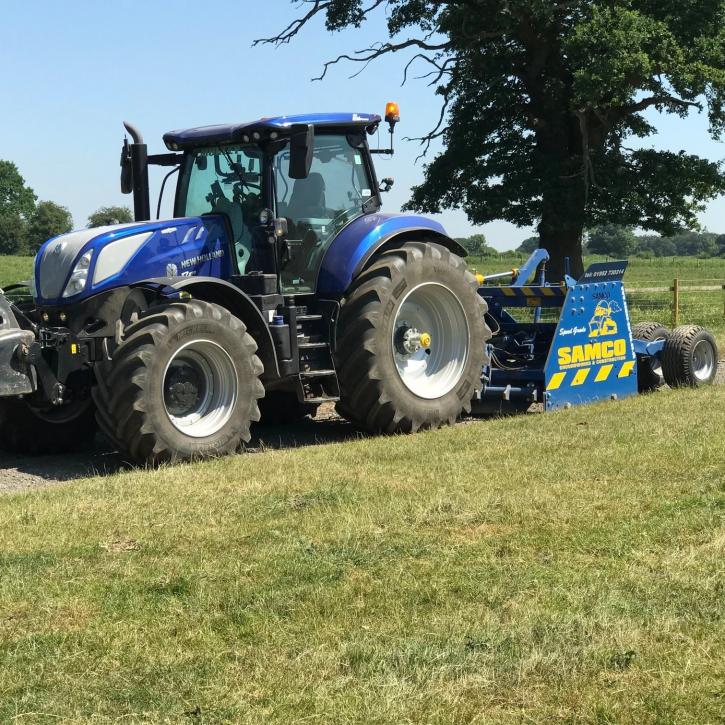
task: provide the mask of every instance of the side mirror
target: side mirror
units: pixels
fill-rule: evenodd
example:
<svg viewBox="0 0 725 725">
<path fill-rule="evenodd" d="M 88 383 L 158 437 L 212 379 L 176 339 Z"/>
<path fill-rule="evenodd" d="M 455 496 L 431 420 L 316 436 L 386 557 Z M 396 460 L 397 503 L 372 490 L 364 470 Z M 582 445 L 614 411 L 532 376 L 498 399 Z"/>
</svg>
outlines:
<svg viewBox="0 0 725 725">
<path fill-rule="evenodd" d="M 309 176 L 313 156 L 314 146 L 314 126 L 305 124 L 296 124 L 291 127 L 290 149 L 289 172 L 289 177 L 293 179 L 303 179 Z"/>
<path fill-rule="evenodd" d="M 130 194 L 133 190 L 133 183 L 131 161 L 131 156 L 128 139 L 124 139 L 120 158 L 121 174 L 120 180 L 121 192 L 124 194 Z"/>
</svg>

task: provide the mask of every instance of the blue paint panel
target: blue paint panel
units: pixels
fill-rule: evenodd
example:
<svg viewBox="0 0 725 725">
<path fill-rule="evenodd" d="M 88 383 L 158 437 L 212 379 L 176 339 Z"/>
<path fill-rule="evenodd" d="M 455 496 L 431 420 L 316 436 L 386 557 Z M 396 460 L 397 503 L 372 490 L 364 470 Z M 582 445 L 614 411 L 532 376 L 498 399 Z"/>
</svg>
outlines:
<svg viewBox="0 0 725 725">
<path fill-rule="evenodd" d="M 359 113 L 319 113 L 315 114 L 284 116 L 264 118 L 254 121 L 231 124 L 223 124 L 171 131 L 162 136 L 168 148 L 196 145 L 225 143 L 239 140 L 242 134 L 255 130 L 268 130 L 283 129 L 295 124 L 312 124 L 319 127 L 329 126 L 334 127 L 365 127 L 379 123 L 381 119 L 380 115 Z"/>
<path fill-rule="evenodd" d="M 445 231 L 442 225 L 430 219 L 414 215 L 397 215 L 369 214 L 358 218 L 345 227 L 332 242 L 323 259 L 318 279 L 317 290 L 322 296 L 339 297 L 346 291 L 352 280 L 357 266 L 374 247 L 391 234 L 408 230 L 426 230 L 445 235 Z"/>
<path fill-rule="evenodd" d="M 636 359 L 622 281 L 581 282 L 570 290 L 565 301 L 545 366 L 545 408 L 549 410 L 616 397 L 623 398 L 637 393 Z M 601 276 L 587 277 L 581 279 L 601 279 Z"/>
<path fill-rule="evenodd" d="M 211 216 L 192 217 L 143 223 L 115 231 L 107 231 L 92 239 L 78 252 L 76 260 L 90 250 L 94 250 L 86 288 L 80 293 L 71 297 L 55 299 L 38 298 L 39 304 L 58 305 L 71 305 L 91 296 L 113 288 L 135 284 L 156 277 L 191 276 L 205 276 L 228 279 L 233 272 L 229 243 L 223 217 Z M 149 233 L 149 237 L 127 262 L 119 272 L 93 285 L 93 279 L 99 254 L 104 247 L 116 241 L 136 235 Z M 37 261 L 42 257 L 42 252 L 37 255 Z"/>
<path fill-rule="evenodd" d="M 578 281 L 579 284 L 599 282 L 621 281 L 628 265 L 628 260 L 623 260 L 619 261 L 592 263 Z"/>
</svg>

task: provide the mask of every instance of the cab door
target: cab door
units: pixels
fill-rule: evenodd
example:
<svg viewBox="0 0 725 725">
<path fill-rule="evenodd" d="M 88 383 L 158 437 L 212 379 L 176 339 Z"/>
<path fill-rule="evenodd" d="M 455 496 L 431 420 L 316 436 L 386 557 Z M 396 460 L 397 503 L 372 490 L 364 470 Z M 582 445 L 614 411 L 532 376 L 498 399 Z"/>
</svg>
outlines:
<svg viewBox="0 0 725 725">
<path fill-rule="evenodd" d="M 289 149 L 283 150 L 274 157 L 274 177 L 276 200 L 276 216 L 287 219 L 288 231 L 286 240 L 282 242 L 279 254 L 280 280 L 283 292 L 302 293 L 314 292 L 318 271 L 325 253 L 334 238 L 344 226 L 364 213 L 364 205 L 372 198 L 372 185 L 362 149 L 352 146 L 347 135 L 316 133 L 310 174 L 304 179 L 290 179 L 289 174 Z"/>
</svg>

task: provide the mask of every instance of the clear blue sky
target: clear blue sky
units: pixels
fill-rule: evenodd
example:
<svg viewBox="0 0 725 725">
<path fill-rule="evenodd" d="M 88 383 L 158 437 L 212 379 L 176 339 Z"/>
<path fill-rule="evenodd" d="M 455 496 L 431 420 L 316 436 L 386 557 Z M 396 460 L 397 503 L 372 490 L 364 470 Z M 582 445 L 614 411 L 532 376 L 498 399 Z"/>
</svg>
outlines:
<svg viewBox="0 0 725 725">
<path fill-rule="evenodd" d="M 3 4 L 0 37 L 0 89 L 5 102 L 0 118 L 0 158 L 12 159 L 41 199 L 50 199 L 69 207 L 77 227 L 85 225 L 88 214 L 101 205 L 131 203 L 119 190 L 118 165 L 123 119 L 131 120 L 142 129 L 151 151 L 163 151 L 161 136 L 167 130 L 219 122 L 246 120 L 261 116 L 314 111 L 383 112 L 386 100 L 398 100 L 402 117 L 397 136 L 397 153 L 392 160 L 379 160 L 379 176 L 394 176 L 397 185 L 385 199 L 385 211 L 397 211 L 422 175 L 422 163 L 414 164 L 418 144 L 402 141 L 403 136 L 419 136 L 434 125 L 440 105 L 423 81 L 411 81 L 401 88 L 403 57 L 382 58 L 353 80 L 347 78 L 358 66 L 335 66 L 323 82 L 311 82 L 325 60 L 387 37 L 381 16 L 361 29 L 330 36 L 319 21 L 283 48 L 251 47 L 253 38 L 274 34 L 297 14 L 288 0 L 219 0 L 206 4 L 187 0 L 111 3 L 83 0 L 61 3 L 48 0 L 7 0 Z M 652 144 L 662 148 L 684 149 L 717 161 L 724 157 L 723 144 L 709 140 L 705 118 L 693 114 L 687 119 L 652 117 L 662 133 Z M 533 232 L 498 221 L 483 228 L 490 242 L 500 249 L 514 247 Z M 701 221 L 711 231 L 725 232 L 725 198 L 711 203 Z M 440 217 L 452 236 L 466 236 L 474 230 L 461 212 L 447 212 Z"/>
</svg>

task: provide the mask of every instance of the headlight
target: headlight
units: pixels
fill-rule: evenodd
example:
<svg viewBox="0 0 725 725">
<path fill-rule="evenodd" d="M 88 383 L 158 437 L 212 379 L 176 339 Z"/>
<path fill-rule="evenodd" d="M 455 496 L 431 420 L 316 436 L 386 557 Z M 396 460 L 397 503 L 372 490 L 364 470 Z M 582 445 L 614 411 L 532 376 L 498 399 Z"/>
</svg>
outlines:
<svg viewBox="0 0 725 725">
<path fill-rule="evenodd" d="M 62 296 L 66 298 L 76 295 L 83 291 L 86 285 L 93 252 L 91 250 L 83 255 L 76 264 L 73 270 Z"/>
</svg>

